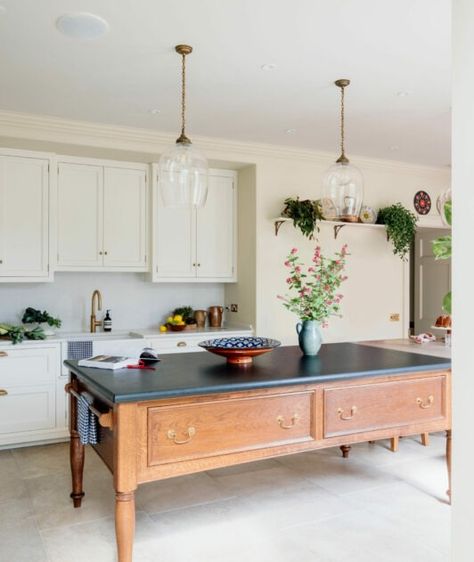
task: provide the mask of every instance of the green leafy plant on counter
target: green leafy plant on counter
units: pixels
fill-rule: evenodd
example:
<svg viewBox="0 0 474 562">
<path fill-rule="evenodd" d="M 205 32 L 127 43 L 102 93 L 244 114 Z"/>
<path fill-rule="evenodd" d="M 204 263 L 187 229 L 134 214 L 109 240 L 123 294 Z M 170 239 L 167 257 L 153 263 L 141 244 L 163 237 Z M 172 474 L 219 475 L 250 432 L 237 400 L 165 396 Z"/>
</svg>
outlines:
<svg viewBox="0 0 474 562">
<path fill-rule="evenodd" d="M 187 324 L 195 324 L 196 322 L 193 315 L 194 315 L 194 311 L 192 307 L 188 306 L 183 306 L 177 308 L 173 310 L 173 314 L 174 316 L 178 315 L 182 317 L 183 321 Z"/>
<path fill-rule="evenodd" d="M 393 246 L 393 253 L 399 256 L 402 260 L 406 260 L 416 233 L 416 224 L 417 218 L 414 213 L 405 208 L 401 203 L 397 203 L 390 206 L 380 209 L 378 214 L 377 223 L 386 225 L 387 236 Z"/>
<path fill-rule="evenodd" d="M 31 307 L 27 307 L 22 318 L 22 324 L 33 324 L 35 323 L 40 324 L 45 323 L 52 327 L 61 327 L 61 319 L 52 317 L 46 310 L 42 312 Z"/>
<path fill-rule="evenodd" d="M 323 220 L 323 217 L 319 200 L 300 200 L 298 196 L 296 199 L 292 198 L 288 198 L 284 200 L 285 207 L 282 213 L 282 216 L 292 219 L 295 227 L 300 229 L 303 235 L 311 240 L 314 239 L 314 233 L 315 231 L 319 232 L 317 221 Z"/>
<path fill-rule="evenodd" d="M 449 235 L 439 237 L 433 241 L 433 252 L 436 259 L 447 259 L 451 258 L 452 252 L 452 237 L 450 233 Z M 444 206 L 444 217 L 448 225 L 451 226 L 452 222 L 452 201 L 448 200 Z M 444 296 L 442 306 L 444 311 L 451 315 L 452 303 L 451 291 Z"/>
<path fill-rule="evenodd" d="M 20 343 L 26 339 L 31 340 L 43 340 L 47 338 L 43 330 L 39 326 L 31 330 L 27 330 L 22 326 L 18 326 L 7 324 L 0 324 L 0 338 L 4 339 L 11 340 L 12 344 L 16 344 Z"/>
</svg>

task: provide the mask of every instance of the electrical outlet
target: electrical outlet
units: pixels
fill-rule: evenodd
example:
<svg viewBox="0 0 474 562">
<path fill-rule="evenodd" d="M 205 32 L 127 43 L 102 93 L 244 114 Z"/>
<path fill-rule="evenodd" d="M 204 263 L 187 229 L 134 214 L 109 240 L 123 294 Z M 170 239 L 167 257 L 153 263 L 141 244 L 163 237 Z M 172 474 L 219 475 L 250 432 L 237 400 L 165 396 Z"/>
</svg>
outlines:
<svg viewBox="0 0 474 562">
<path fill-rule="evenodd" d="M 390 314 L 390 321 L 395 322 L 401 321 L 400 320 L 400 314 L 398 313 L 394 313 Z"/>
<path fill-rule="evenodd" d="M 230 307 L 230 311 L 233 312 L 237 313 L 238 311 L 238 304 L 231 304 Z"/>
</svg>

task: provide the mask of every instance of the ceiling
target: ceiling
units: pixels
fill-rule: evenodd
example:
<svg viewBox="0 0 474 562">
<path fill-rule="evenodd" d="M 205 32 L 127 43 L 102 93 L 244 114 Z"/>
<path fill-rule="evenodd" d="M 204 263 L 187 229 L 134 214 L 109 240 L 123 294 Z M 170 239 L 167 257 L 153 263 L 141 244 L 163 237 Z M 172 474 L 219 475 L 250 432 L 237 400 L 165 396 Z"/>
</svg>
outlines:
<svg viewBox="0 0 474 562">
<path fill-rule="evenodd" d="M 341 76 L 352 80 L 346 94 L 346 132 L 348 153 L 440 166 L 450 165 L 450 0 L 197 0 L 71 0 L 0 0 L 5 12 L 0 14 L 0 76 L 0 109 L 145 128 L 178 133 L 180 61 L 172 46 L 189 42 L 195 49 L 188 59 L 188 136 L 200 135 L 338 152 L 338 90 L 332 82 Z M 55 21 L 61 14 L 77 11 L 95 13 L 108 21 L 110 28 L 105 36 L 90 41 L 67 38 L 56 30 Z M 261 70 L 264 64 L 277 65 L 273 70 Z"/>
</svg>

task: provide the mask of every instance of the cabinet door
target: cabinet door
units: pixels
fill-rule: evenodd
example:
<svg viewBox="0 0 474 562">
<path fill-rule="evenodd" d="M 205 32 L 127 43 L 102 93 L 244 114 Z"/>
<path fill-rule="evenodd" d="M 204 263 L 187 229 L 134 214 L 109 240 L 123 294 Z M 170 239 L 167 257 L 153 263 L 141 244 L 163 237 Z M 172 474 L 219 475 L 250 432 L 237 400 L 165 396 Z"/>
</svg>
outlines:
<svg viewBox="0 0 474 562">
<path fill-rule="evenodd" d="M 195 256 L 195 240 L 196 228 L 195 211 L 191 208 L 164 208 L 159 188 L 155 190 L 155 238 L 154 242 L 155 250 L 155 266 L 154 279 L 159 280 L 177 280 L 196 277 Z"/>
<path fill-rule="evenodd" d="M 62 270 L 76 270 L 85 269 L 96 266 L 103 266 L 103 168 L 99 166 L 65 163 L 58 163 L 58 244 L 57 267 Z"/>
<path fill-rule="evenodd" d="M 235 223 L 234 214 L 234 177 L 225 175 L 210 175 L 207 201 L 204 207 L 197 210 L 197 277 L 202 278 L 232 280 L 234 275 L 235 252 L 234 247 L 234 227 Z"/>
<path fill-rule="evenodd" d="M 49 247 L 48 224 L 49 183 L 48 160 L 27 157 L 3 156 L 0 161 L 0 277 L 48 277 Z"/>
<path fill-rule="evenodd" d="M 104 175 L 104 265 L 112 267 L 126 267 L 146 269 L 146 201 L 147 197 L 146 176 L 145 170 L 105 167 Z"/>
</svg>

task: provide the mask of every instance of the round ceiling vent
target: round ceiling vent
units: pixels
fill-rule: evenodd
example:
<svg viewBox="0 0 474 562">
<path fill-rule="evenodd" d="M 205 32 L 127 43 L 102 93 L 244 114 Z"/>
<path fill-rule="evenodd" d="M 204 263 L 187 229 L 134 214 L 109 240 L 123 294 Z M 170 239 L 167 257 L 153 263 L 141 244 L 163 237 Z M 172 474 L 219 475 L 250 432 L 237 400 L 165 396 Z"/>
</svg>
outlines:
<svg viewBox="0 0 474 562">
<path fill-rule="evenodd" d="M 108 23 L 102 18 L 96 15 L 88 13 L 68 13 L 59 17 L 56 22 L 56 26 L 59 31 L 65 35 L 72 38 L 89 40 L 98 38 L 102 36 L 108 31 L 109 27 Z"/>
</svg>

